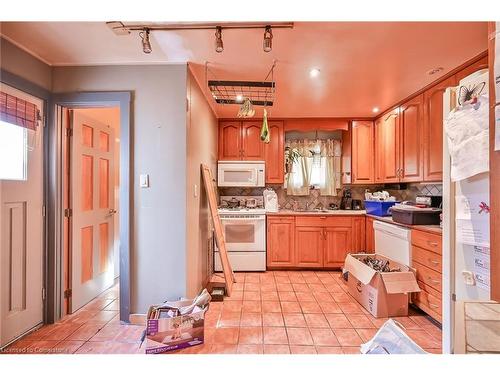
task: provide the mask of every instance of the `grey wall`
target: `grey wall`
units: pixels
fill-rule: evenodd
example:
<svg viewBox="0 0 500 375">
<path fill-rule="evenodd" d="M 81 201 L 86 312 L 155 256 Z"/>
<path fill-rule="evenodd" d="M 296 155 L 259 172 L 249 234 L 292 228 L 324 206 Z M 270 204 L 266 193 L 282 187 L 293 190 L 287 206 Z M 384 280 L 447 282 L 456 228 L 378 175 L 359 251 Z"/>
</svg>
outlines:
<svg viewBox="0 0 500 375">
<path fill-rule="evenodd" d="M 187 185 L 186 196 L 187 218 L 187 246 L 186 250 L 187 260 L 187 296 L 194 297 L 206 283 L 210 275 L 210 269 L 211 263 L 209 257 L 211 253 L 209 242 L 211 238 L 211 221 L 208 209 L 208 202 L 201 174 L 200 164 L 205 164 L 212 168 L 212 172 L 215 177 L 217 161 L 217 148 L 218 122 L 216 117 L 203 94 L 202 90 L 189 69 L 188 74 L 188 89 L 187 93 L 189 106 L 187 122 Z"/>
<path fill-rule="evenodd" d="M 5 70 L 23 78 L 37 85 L 50 91 L 52 83 L 52 71 L 51 67 L 16 46 L 10 42 L 0 37 L 0 67 Z"/>
<path fill-rule="evenodd" d="M 181 65 L 54 67 L 52 91 L 58 93 L 81 91 L 133 91 L 132 130 L 132 143 L 134 148 L 132 155 L 133 197 L 131 262 L 131 312 L 145 312 L 150 304 L 156 303 L 185 296 L 186 292 L 186 130 L 186 102 L 187 64 Z M 139 188 L 139 174 L 150 174 L 150 188 Z"/>
</svg>

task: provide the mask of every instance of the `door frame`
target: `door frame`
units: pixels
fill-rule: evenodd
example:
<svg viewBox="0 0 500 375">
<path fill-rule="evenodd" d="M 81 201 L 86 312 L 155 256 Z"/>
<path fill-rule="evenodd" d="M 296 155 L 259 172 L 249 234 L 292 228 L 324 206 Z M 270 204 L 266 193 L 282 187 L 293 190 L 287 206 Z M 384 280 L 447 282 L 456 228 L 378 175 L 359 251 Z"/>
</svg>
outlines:
<svg viewBox="0 0 500 375">
<path fill-rule="evenodd" d="M 133 177 L 131 173 L 132 147 L 132 132 L 131 107 L 132 93 L 127 91 L 115 92 L 88 92 L 52 94 L 49 109 L 49 132 L 48 136 L 49 152 L 48 181 L 48 248 L 55 250 L 49 256 L 49 265 L 48 270 L 49 282 L 47 290 L 48 318 L 50 323 L 60 320 L 63 314 L 64 298 L 63 260 L 63 232 L 64 214 L 62 185 L 63 181 L 63 143 L 65 136 L 61 121 L 58 121 L 58 114 L 62 108 L 70 109 L 104 107 L 120 107 L 120 185 L 119 190 L 120 198 L 119 202 L 120 262 L 120 320 L 128 323 L 130 312 L 130 251 L 132 240 L 131 222 L 133 205 Z"/>
<path fill-rule="evenodd" d="M 42 266 L 42 286 L 46 296 L 42 295 L 43 305 L 43 323 L 47 322 L 49 318 L 47 293 L 48 291 L 48 250 L 47 241 L 48 233 L 47 226 L 48 222 L 47 211 L 48 187 L 47 171 L 48 167 L 48 117 L 48 110 L 51 93 L 44 88 L 32 82 L 10 72 L 0 69 L 0 81 L 5 84 L 42 100 L 43 104 L 43 117 L 41 123 L 43 131 L 43 150 L 42 173 L 43 179 L 42 184 L 43 188 L 42 197 L 43 207 L 45 215 L 42 218 L 42 255 L 43 259 Z"/>
</svg>

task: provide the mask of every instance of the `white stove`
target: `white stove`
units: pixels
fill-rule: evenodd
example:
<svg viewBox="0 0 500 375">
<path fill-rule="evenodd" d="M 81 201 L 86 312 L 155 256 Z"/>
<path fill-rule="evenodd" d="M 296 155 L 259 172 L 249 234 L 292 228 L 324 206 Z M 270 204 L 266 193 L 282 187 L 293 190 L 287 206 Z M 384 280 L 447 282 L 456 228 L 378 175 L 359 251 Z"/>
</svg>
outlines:
<svg viewBox="0 0 500 375">
<path fill-rule="evenodd" d="M 221 207 L 218 211 L 221 219 L 228 256 L 232 267 L 234 271 L 266 271 L 266 225 L 265 216 L 266 210 L 262 207 L 263 197 L 251 197 L 257 199 L 257 207 L 253 208 L 239 207 L 235 208 Z M 222 267 L 218 250 L 216 246 L 214 257 L 214 268 L 217 272 L 222 271 Z M 250 197 L 235 197 L 241 202 Z M 228 199 L 233 197 L 221 197 L 222 202 Z"/>
</svg>

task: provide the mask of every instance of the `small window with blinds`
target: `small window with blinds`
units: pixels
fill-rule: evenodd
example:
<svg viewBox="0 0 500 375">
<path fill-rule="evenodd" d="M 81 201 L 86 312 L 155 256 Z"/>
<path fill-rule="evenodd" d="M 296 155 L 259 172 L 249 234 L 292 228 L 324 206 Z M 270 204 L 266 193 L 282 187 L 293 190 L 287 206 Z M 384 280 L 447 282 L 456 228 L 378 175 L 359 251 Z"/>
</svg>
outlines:
<svg viewBox="0 0 500 375">
<path fill-rule="evenodd" d="M 0 180 L 27 180 L 28 148 L 28 131 L 35 131 L 38 125 L 39 112 L 36 105 L 15 96 L 0 91 Z"/>
</svg>

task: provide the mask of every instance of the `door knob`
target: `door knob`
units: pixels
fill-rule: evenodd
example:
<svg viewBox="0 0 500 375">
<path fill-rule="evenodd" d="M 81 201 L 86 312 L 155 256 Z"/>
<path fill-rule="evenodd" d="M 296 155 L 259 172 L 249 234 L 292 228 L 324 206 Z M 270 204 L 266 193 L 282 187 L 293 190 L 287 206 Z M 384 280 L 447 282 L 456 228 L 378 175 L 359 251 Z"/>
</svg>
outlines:
<svg viewBox="0 0 500 375">
<path fill-rule="evenodd" d="M 118 212 L 117 211 L 116 209 L 110 209 L 109 211 L 109 215 L 113 215 Z"/>
</svg>

